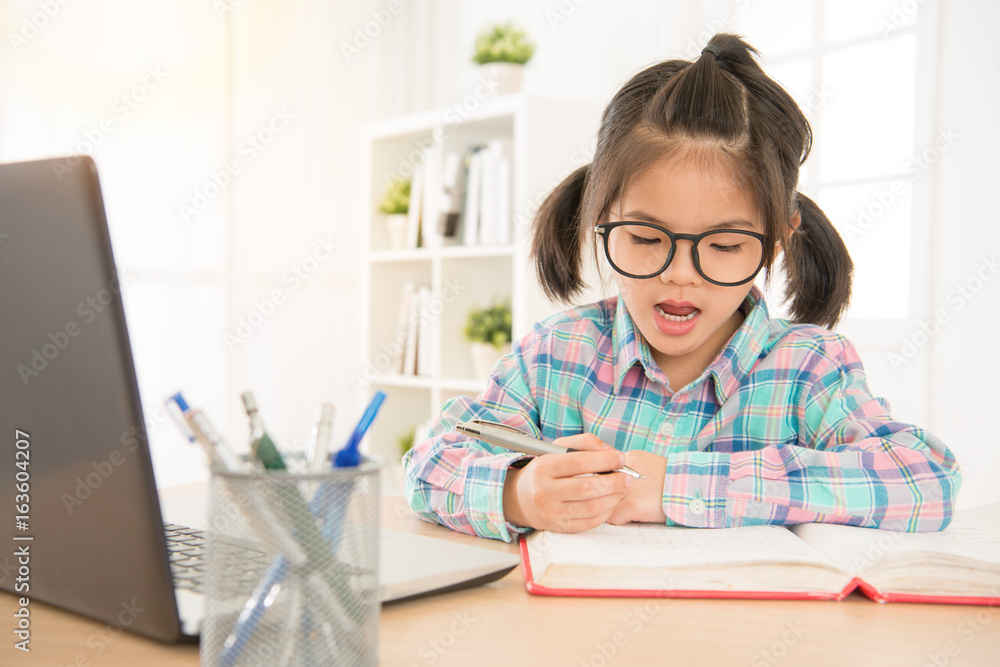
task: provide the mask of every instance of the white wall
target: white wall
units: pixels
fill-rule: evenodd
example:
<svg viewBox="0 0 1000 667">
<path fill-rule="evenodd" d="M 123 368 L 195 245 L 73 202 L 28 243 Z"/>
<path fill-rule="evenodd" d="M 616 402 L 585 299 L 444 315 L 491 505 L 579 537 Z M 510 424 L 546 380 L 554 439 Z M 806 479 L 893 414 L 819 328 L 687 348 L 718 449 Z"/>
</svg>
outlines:
<svg viewBox="0 0 1000 667">
<path fill-rule="evenodd" d="M 321 401 L 335 401 L 340 411 L 335 437 L 344 438 L 364 404 L 345 381 L 358 338 L 352 314 L 357 308 L 358 182 L 359 127 L 373 116 L 385 87 L 373 76 L 377 55 L 372 46 L 347 59 L 338 46 L 371 18 L 368 7 L 352 2 L 249 3 L 238 0 L 186 0 L 152 5 L 116 0 L 41 5 L 33 0 L 0 3 L 0 160 L 14 161 L 81 152 L 93 154 L 101 176 L 117 263 L 128 277 L 123 293 L 159 484 L 168 485 L 207 476 L 203 455 L 180 439 L 158 403 L 179 389 L 208 413 L 233 444 L 246 443 L 246 419 L 240 407 L 239 392 L 253 388 L 271 431 L 284 446 L 303 445 Z M 255 310 L 267 315 L 238 345 L 225 342 Z M 390 40 L 403 23 L 395 16 L 380 36 Z M 268 305 L 277 290 L 281 303 Z M 105 118 L 111 130 L 98 133 Z M 331 256 L 323 244 L 337 247 Z"/>
<path fill-rule="evenodd" d="M 346 379 L 363 365 L 350 352 L 358 347 L 358 253 L 359 129 L 367 120 L 456 103 L 475 88 L 477 73 L 469 58 L 475 34 L 488 23 L 512 18 L 528 30 L 539 46 L 524 80 L 528 92 L 605 102 L 629 76 L 658 59 L 694 56 L 712 32 L 748 26 L 747 39 L 763 48 L 781 35 L 778 25 L 808 46 L 810 37 L 799 25 L 802 3 L 756 0 L 687 2 L 572 0 L 493 2 L 413 0 L 391 14 L 388 0 L 266 3 L 188 0 L 153 6 L 114 0 L 68 3 L 37 26 L 38 2 L 18 0 L 0 5 L 0 70 L 0 160 L 11 161 L 71 152 L 103 116 L 113 116 L 114 132 L 92 150 L 101 171 L 118 263 L 136 276 L 124 293 L 146 410 L 178 387 L 211 412 L 234 441 L 246 437 L 237 393 L 253 387 L 277 439 L 301 443 L 321 399 L 337 403 L 336 437 L 344 437 L 364 405 Z M 891 400 L 898 415 L 937 431 L 960 455 L 966 467 L 965 505 L 995 497 L 1000 464 L 990 417 L 1000 398 L 991 343 L 996 337 L 999 280 L 988 280 L 961 309 L 948 296 L 1000 248 L 997 215 L 988 196 L 998 182 L 997 133 L 990 121 L 999 101 L 1000 60 L 989 32 L 1000 20 L 1000 5 L 981 0 L 926 1 L 921 12 L 938 15 L 939 64 L 919 76 L 934 77 L 940 90 L 930 124 L 954 127 L 961 137 L 919 184 L 932 213 L 925 282 L 916 296 L 910 328 L 892 336 L 914 335 L 921 320 L 943 307 L 949 319 L 901 373 L 888 372 L 884 349 L 860 349 L 873 365 L 873 388 Z M 204 476 L 203 462 L 167 427 L 154 424 L 152 442 L 161 484 Z M 234 158 L 242 168 L 192 222 L 185 222 L 178 210 Z M 277 289 L 284 300 L 246 342 L 229 351 L 223 338 Z M 126 117 L 116 117 L 111 104 L 159 64 L 169 75 Z M 328 234 L 339 250 L 298 285 L 285 277 L 314 254 Z M 252 159 L 242 148 L 272 122 L 278 109 L 292 117 Z M 8 35 L 19 33 L 35 25 L 33 36 L 15 48 Z M 886 1 L 877 10 L 890 16 L 906 3 Z"/>
<path fill-rule="evenodd" d="M 924 349 L 931 360 L 931 369 L 924 381 L 929 397 L 929 418 L 935 431 L 960 452 L 965 472 L 967 502 L 1000 497 L 997 480 L 1000 475 L 1000 436 L 996 427 L 1000 394 L 997 342 L 1000 325 L 1000 219 L 996 203 L 1000 171 L 997 155 L 1000 148 L 996 109 L 1000 106 L 1000 52 L 990 46 L 994 28 L 1000 24 L 1000 3 L 966 0 L 944 2 L 940 31 L 943 47 L 937 76 L 941 87 L 936 109 L 940 126 L 952 128 L 959 138 L 936 165 L 933 199 L 932 262 L 928 269 L 933 287 L 928 295 L 928 319 L 943 312 L 941 328 Z"/>
</svg>

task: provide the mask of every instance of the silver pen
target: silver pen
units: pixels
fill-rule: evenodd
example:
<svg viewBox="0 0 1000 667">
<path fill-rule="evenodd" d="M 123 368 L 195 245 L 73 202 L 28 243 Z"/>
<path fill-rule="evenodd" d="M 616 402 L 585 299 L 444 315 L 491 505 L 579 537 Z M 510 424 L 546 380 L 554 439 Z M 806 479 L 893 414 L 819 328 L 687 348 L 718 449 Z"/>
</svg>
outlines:
<svg viewBox="0 0 1000 667">
<path fill-rule="evenodd" d="M 494 422 L 483 420 L 471 420 L 458 423 L 456 430 L 464 434 L 469 435 L 490 444 L 502 447 L 526 454 L 537 456 L 546 454 L 584 451 L 558 446 L 532 437 L 516 428 Z M 621 472 L 629 475 L 637 479 L 646 479 L 639 472 L 627 466 L 615 470 L 603 472 L 597 474 L 607 474 L 611 472 Z"/>
</svg>

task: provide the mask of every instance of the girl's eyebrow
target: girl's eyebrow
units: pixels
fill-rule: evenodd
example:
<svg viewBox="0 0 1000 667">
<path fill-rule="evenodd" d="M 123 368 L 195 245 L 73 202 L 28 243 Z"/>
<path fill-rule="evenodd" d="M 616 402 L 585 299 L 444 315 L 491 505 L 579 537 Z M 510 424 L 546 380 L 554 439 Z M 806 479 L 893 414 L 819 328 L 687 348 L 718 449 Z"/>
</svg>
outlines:
<svg viewBox="0 0 1000 667">
<path fill-rule="evenodd" d="M 713 231 L 723 229 L 743 228 L 745 229 L 754 230 L 755 226 L 750 221 L 740 218 L 735 218 L 723 221 L 707 227 L 704 231 Z M 628 220 L 647 222 L 669 229 L 667 225 L 656 217 L 641 211 L 635 210 L 624 213 L 621 218 L 623 221 Z"/>
</svg>

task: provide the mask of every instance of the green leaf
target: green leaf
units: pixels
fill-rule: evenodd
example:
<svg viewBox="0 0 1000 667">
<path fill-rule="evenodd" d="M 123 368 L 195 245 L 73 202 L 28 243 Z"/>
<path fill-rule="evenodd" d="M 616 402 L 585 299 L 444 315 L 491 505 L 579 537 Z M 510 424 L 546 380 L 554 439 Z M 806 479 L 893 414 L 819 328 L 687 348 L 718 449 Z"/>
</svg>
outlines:
<svg viewBox="0 0 1000 667">
<path fill-rule="evenodd" d="M 512 319 L 510 297 L 499 299 L 495 297 L 492 304 L 488 308 L 474 309 L 469 312 L 464 331 L 467 341 L 489 343 L 499 348 L 512 341 Z"/>
<path fill-rule="evenodd" d="M 527 40 L 525 31 L 510 23 L 494 25 L 480 33 L 476 38 L 472 60 L 480 65 L 495 62 L 505 62 L 517 64 L 526 64 L 533 56 L 535 45 Z"/>
<path fill-rule="evenodd" d="M 398 177 L 391 182 L 378 207 L 381 212 L 387 214 L 404 214 L 408 213 L 409 203 L 411 191 L 411 179 Z"/>
</svg>

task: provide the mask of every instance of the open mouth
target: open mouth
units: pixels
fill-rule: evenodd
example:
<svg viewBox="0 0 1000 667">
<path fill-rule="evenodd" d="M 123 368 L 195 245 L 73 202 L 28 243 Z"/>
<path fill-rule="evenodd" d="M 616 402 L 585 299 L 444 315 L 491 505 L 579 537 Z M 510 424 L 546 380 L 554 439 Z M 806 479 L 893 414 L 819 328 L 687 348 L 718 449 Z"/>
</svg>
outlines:
<svg viewBox="0 0 1000 667">
<path fill-rule="evenodd" d="M 696 308 L 692 306 L 682 306 L 662 305 L 658 304 L 654 307 L 657 313 L 666 320 L 674 322 L 686 322 L 694 319 L 700 311 Z"/>
<path fill-rule="evenodd" d="M 697 326 L 700 320 L 701 310 L 690 304 L 683 302 L 679 303 L 668 301 L 655 304 L 654 309 L 658 317 L 655 318 L 655 326 L 663 334 L 670 336 L 683 336 L 693 331 Z"/>
</svg>

